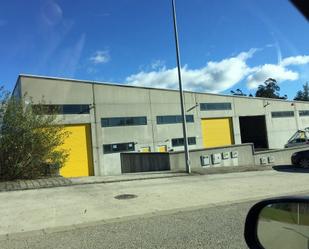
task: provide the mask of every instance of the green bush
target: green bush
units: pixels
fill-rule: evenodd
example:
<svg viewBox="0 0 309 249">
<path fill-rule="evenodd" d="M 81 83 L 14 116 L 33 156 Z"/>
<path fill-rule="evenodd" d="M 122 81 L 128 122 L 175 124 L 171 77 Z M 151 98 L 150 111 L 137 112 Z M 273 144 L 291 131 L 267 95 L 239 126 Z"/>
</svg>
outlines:
<svg viewBox="0 0 309 249">
<path fill-rule="evenodd" d="M 28 98 L 26 104 L 26 96 L 19 98 L 12 97 L 0 87 L 0 180 L 29 179 L 34 179 L 44 176 L 57 174 L 59 170 L 64 164 L 68 156 L 68 151 L 60 148 L 64 141 L 69 134 L 56 120 L 57 116 L 53 114 L 45 115 L 43 111 L 43 104 L 36 105 L 35 111 L 32 107 L 32 100 Z"/>
</svg>

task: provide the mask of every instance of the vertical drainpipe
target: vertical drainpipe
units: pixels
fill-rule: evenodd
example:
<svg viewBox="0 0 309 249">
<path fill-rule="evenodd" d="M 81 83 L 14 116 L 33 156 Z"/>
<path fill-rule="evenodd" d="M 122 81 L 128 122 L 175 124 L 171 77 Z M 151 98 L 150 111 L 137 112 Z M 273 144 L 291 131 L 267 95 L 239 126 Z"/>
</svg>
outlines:
<svg viewBox="0 0 309 249">
<path fill-rule="evenodd" d="M 152 137 L 152 141 L 153 151 L 155 151 L 156 150 L 155 145 L 155 139 L 154 130 L 155 120 L 153 118 L 152 106 L 151 97 L 151 91 L 152 90 L 148 89 L 149 102 L 150 112 L 151 120 L 150 118 L 151 123 Z"/>
<path fill-rule="evenodd" d="M 299 115 L 297 109 L 296 104 L 294 101 L 292 104 L 294 108 L 294 114 L 296 122 L 297 130 L 301 129 L 300 128 L 299 123 Z"/>
<path fill-rule="evenodd" d="M 237 120 L 237 118 L 236 114 L 235 101 L 235 97 L 231 97 L 232 99 L 232 104 L 233 108 L 232 109 L 232 124 L 233 140 L 234 144 L 241 144 L 241 134 L 239 120 L 239 116 Z M 236 122 L 238 122 L 238 130 L 236 130 Z"/>
<path fill-rule="evenodd" d="M 100 164 L 100 152 L 98 144 L 98 138 L 97 125 L 98 127 L 97 120 L 96 105 L 94 89 L 94 85 L 92 82 L 92 98 L 93 104 L 92 102 L 93 116 L 93 120 L 94 120 L 92 124 L 94 126 L 92 130 L 91 128 L 91 132 L 93 132 L 93 137 L 92 135 L 93 140 L 92 153 L 94 161 L 94 175 L 99 176 L 97 175 L 101 175 Z M 94 153 L 95 152 L 97 153 Z"/>
</svg>

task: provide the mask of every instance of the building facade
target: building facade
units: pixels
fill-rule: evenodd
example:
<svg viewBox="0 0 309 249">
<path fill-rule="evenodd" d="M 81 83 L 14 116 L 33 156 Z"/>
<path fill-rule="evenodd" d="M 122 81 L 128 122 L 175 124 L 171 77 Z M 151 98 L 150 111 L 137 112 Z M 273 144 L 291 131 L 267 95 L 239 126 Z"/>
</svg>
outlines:
<svg viewBox="0 0 309 249">
<path fill-rule="evenodd" d="M 159 152 L 183 150 L 182 128 L 180 110 L 179 91 L 102 83 L 97 82 L 28 75 L 19 75 L 13 94 L 21 96 L 27 93 L 26 98 L 31 98 L 34 104 L 39 103 L 43 100 L 47 110 L 56 106 L 58 111 L 58 119 L 71 133 L 64 146 L 72 151 L 67 164 L 60 173 L 66 176 L 103 175 L 116 175 L 121 173 L 120 153 L 126 151 Z M 189 149 L 195 149 L 253 142 L 256 149 L 273 149 L 282 148 L 289 138 L 298 130 L 309 126 L 309 103 L 296 101 L 225 95 L 191 92 L 185 92 L 184 95 L 188 135 Z"/>
</svg>

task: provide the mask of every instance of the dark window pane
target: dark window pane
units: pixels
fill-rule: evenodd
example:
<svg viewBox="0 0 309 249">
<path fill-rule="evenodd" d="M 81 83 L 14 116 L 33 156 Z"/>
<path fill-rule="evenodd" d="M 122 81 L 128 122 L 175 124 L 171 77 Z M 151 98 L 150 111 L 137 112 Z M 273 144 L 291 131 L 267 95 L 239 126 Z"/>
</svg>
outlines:
<svg viewBox="0 0 309 249">
<path fill-rule="evenodd" d="M 38 114 L 89 114 L 90 112 L 90 110 L 89 105 L 82 105 L 74 104 L 70 105 L 64 104 L 66 105 L 33 105 L 32 107 L 34 112 Z"/>
<path fill-rule="evenodd" d="M 299 116 L 309 116 L 309 110 L 300 110 L 299 112 Z"/>
<path fill-rule="evenodd" d="M 106 127 L 109 126 L 109 120 L 105 119 L 101 119 L 101 125 L 102 127 Z"/>
<path fill-rule="evenodd" d="M 63 114 L 83 114 L 87 113 L 88 115 L 89 111 L 89 106 L 87 105 L 63 105 Z"/>
<path fill-rule="evenodd" d="M 32 105 L 32 109 L 34 113 L 39 114 L 46 114 L 44 115 L 53 114 L 62 114 L 62 112 L 63 108 L 59 105 Z"/>
<path fill-rule="evenodd" d="M 132 142 L 128 143 L 124 143 L 114 144 L 109 144 L 103 145 L 103 152 L 106 154 L 112 153 L 116 153 L 128 151 L 134 151 L 135 149 L 135 144 Z"/>
<path fill-rule="evenodd" d="M 182 123 L 182 116 L 180 115 L 166 115 L 164 116 L 157 116 L 157 124 L 169 124 Z M 194 116 L 192 115 L 186 115 L 186 122 L 194 122 Z"/>
<path fill-rule="evenodd" d="M 186 122 L 194 122 L 194 116 L 192 115 L 186 115 Z"/>
<path fill-rule="evenodd" d="M 180 146 L 184 146 L 184 139 L 182 138 L 174 138 L 176 139 L 172 139 L 172 146 L 175 147 Z M 193 145 L 196 144 L 196 137 L 188 137 L 188 143 L 189 145 Z"/>
<path fill-rule="evenodd" d="M 273 118 L 289 117 L 293 117 L 294 115 L 294 111 L 280 111 L 276 112 L 273 112 L 271 113 Z"/>
<path fill-rule="evenodd" d="M 189 145 L 193 145 L 196 144 L 196 138 L 194 137 L 189 137 L 188 139 L 188 143 Z"/>
<path fill-rule="evenodd" d="M 121 117 L 105 118 L 101 118 L 101 126 L 104 127 L 123 126 L 142 125 L 147 125 L 147 117 L 145 116 L 141 117 Z"/>
<path fill-rule="evenodd" d="M 227 102 L 225 103 L 200 103 L 200 110 L 204 111 L 209 110 L 229 110 L 233 109 L 231 107 L 231 103 Z"/>
<path fill-rule="evenodd" d="M 79 106 L 69 105 L 71 106 L 63 106 L 63 113 L 68 114 L 72 114 L 81 112 L 80 111 L 80 110 Z"/>
</svg>

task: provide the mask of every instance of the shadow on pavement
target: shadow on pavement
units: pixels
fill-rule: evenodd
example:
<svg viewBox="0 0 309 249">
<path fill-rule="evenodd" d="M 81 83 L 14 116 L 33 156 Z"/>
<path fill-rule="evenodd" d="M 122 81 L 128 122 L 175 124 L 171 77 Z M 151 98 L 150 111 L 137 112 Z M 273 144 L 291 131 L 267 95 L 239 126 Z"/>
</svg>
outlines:
<svg viewBox="0 0 309 249">
<path fill-rule="evenodd" d="M 272 168 L 277 171 L 281 172 L 296 173 L 309 173 L 309 168 L 302 168 L 298 166 L 288 165 L 279 165 L 277 166 L 273 166 Z"/>
</svg>

